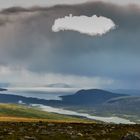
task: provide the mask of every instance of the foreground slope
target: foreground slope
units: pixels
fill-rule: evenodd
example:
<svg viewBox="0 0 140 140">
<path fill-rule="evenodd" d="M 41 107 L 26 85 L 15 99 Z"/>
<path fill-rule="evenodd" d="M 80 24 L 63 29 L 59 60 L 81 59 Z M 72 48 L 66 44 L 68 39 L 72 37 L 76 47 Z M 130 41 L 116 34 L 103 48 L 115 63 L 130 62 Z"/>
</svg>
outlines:
<svg viewBox="0 0 140 140">
<path fill-rule="evenodd" d="M 21 123 L 13 122 L 0 122 L 0 139 L 3 140 L 139 140 L 140 138 L 140 125 L 120 125 L 106 124 L 102 124 L 82 123 L 60 123 L 41 122 L 19 122 Z M 126 138 L 124 137 L 128 138 L 130 139 L 124 139 Z"/>
</svg>

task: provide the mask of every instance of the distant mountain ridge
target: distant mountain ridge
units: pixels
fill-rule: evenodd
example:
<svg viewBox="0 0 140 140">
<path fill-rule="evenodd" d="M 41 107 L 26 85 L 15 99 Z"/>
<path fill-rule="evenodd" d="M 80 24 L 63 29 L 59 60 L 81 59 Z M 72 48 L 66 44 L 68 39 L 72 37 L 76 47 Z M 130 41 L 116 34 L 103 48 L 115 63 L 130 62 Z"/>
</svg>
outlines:
<svg viewBox="0 0 140 140">
<path fill-rule="evenodd" d="M 120 94 L 114 93 L 107 91 L 99 89 L 90 89 L 88 90 L 81 90 L 72 95 L 60 96 L 62 98 L 62 102 L 63 102 L 67 104 L 82 105 L 94 105 L 101 104 L 113 98 L 119 97 L 130 96 L 125 94 Z"/>
<path fill-rule="evenodd" d="M 25 97 L 21 95 L 21 96 L 16 95 L 12 95 L 4 94 L 5 93 L 0 94 L 0 102 L 15 103 L 16 103 L 20 100 L 21 100 L 25 103 L 29 104 L 30 103 L 37 103 L 47 105 L 47 104 L 50 105 L 50 104 L 53 105 L 86 105 L 84 106 L 91 105 L 100 105 L 106 102 L 111 100 L 112 99 L 124 97 L 128 97 L 129 95 L 124 94 L 120 94 L 114 93 L 108 91 L 97 89 L 91 89 L 87 90 L 81 90 L 77 92 L 74 94 L 70 95 L 60 96 L 62 99 L 61 101 L 53 100 L 48 100 L 29 97 Z M 1 91 L 5 91 L 7 89 L 1 89 Z"/>
</svg>

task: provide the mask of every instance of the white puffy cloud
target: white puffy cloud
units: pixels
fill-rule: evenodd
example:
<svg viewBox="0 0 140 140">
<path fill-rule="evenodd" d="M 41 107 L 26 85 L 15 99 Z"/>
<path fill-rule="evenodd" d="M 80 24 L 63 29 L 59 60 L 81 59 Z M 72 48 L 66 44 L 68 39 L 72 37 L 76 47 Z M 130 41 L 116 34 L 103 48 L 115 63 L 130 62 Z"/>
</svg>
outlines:
<svg viewBox="0 0 140 140">
<path fill-rule="evenodd" d="M 71 14 L 68 16 L 63 17 L 65 18 L 60 18 L 56 19 L 53 26 L 52 25 L 52 30 L 53 32 L 57 32 L 66 30 L 70 30 L 79 32 L 83 34 L 86 34 L 91 36 L 102 35 L 110 31 L 110 30 L 115 28 L 116 27 L 114 22 L 110 19 L 102 16 L 98 17 L 95 15 L 94 15 L 90 17 L 84 16 L 85 15 L 77 16 L 72 16 Z"/>
</svg>

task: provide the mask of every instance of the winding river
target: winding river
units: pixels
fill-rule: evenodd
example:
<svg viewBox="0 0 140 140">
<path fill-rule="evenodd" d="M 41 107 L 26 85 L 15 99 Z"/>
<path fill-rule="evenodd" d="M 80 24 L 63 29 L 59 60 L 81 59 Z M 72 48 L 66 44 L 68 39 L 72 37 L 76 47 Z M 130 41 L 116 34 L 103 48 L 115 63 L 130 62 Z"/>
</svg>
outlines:
<svg viewBox="0 0 140 140">
<path fill-rule="evenodd" d="M 66 115 L 70 115 L 75 116 L 84 117 L 90 119 L 101 121 L 109 123 L 121 124 L 119 123 L 124 124 L 134 124 L 136 123 L 132 122 L 129 120 L 118 117 L 104 117 L 94 116 L 84 113 L 80 113 L 73 111 L 67 110 L 60 108 L 56 108 L 48 106 L 36 104 L 32 104 L 31 106 L 39 108 L 44 111 L 55 113 Z"/>
</svg>

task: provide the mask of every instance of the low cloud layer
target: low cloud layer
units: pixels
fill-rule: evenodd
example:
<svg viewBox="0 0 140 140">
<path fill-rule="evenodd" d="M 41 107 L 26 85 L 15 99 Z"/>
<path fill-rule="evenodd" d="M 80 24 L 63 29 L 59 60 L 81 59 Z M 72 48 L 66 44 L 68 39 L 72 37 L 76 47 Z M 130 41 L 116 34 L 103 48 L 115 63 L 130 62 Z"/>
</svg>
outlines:
<svg viewBox="0 0 140 140">
<path fill-rule="evenodd" d="M 115 28 L 115 24 L 111 19 L 104 17 L 100 16 L 100 17 L 95 16 L 97 15 L 90 16 L 92 17 L 82 16 L 84 15 L 80 16 L 72 16 L 71 14 L 68 16 L 63 17 L 65 18 L 60 18 L 56 19 L 53 26 L 52 25 L 52 30 L 53 32 L 57 32 L 66 30 L 70 30 L 79 32 L 83 34 L 86 34 L 91 36 L 102 35 L 110 31 L 110 30 Z"/>
<path fill-rule="evenodd" d="M 27 69 L 20 67 L 10 67 L 0 66 L 0 83 L 6 83 L 8 80 L 11 87 L 16 85 L 20 86 L 20 84 L 23 86 L 30 86 L 34 85 L 39 86 L 47 86 L 48 84 L 57 83 L 62 83 L 67 84 L 75 88 L 100 88 L 104 87 L 109 86 L 113 83 L 113 80 L 101 77 L 96 77 L 96 76 L 91 77 L 83 76 L 71 75 L 67 75 L 51 73 L 43 73 L 41 74 L 32 72 L 27 70 Z"/>
</svg>

